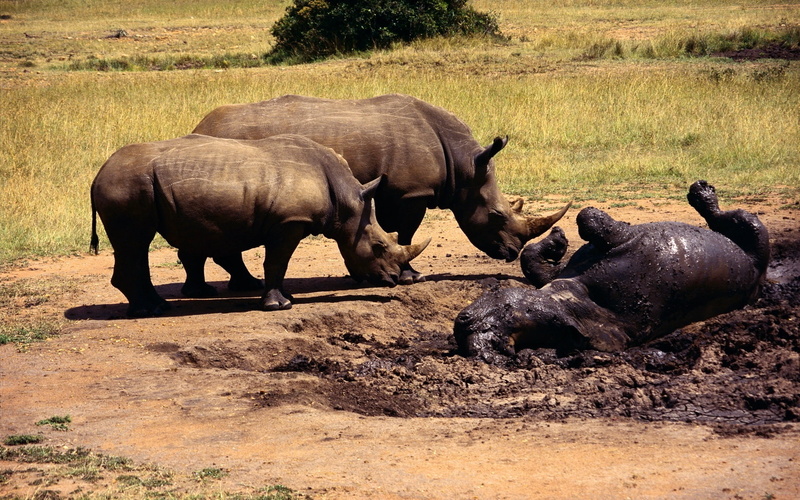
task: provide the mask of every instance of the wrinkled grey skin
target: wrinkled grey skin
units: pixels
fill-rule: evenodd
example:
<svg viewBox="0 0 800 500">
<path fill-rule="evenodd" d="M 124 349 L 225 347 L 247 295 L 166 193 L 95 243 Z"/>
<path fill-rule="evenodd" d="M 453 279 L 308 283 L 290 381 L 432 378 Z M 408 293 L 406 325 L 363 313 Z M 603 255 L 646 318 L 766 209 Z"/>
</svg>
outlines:
<svg viewBox="0 0 800 500">
<path fill-rule="evenodd" d="M 243 139 L 257 139 L 283 133 L 299 134 L 332 148 L 346 159 L 356 178 L 363 182 L 383 176 L 385 180 L 375 196 L 378 222 L 388 231 L 397 231 L 400 244 L 410 244 L 428 208 L 450 209 L 464 232 L 473 244 L 492 258 L 514 261 L 527 241 L 542 234 L 560 219 L 568 207 L 548 217 L 536 218 L 523 217 L 521 200 L 511 204 L 500 192 L 496 182 L 492 158 L 506 145 L 507 139 L 496 138 L 491 145 L 484 148 L 474 139 L 470 130 L 461 120 L 445 110 L 406 95 L 391 94 L 363 100 L 335 100 L 289 95 L 258 103 L 221 106 L 212 111 L 197 125 L 194 132 L 213 136 Z M 424 281 L 423 276 L 408 266 L 401 277 L 401 283 Z"/>
<path fill-rule="evenodd" d="M 585 208 L 577 216 L 579 234 L 586 242 L 565 265 L 561 260 L 569 245 L 563 231 L 556 226 L 544 240 L 525 248 L 520 258 L 523 273 L 538 289 L 527 287 L 503 289 L 486 293 L 461 312 L 456 319 L 454 332 L 461 353 L 492 361 L 525 348 L 592 349 L 611 352 L 621 350 L 667 334 L 682 326 L 745 306 L 758 295 L 769 261 L 769 239 L 767 230 L 755 215 L 741 210 L 720 211 L 713 186 L 698 180 L 689 188 L 688 201 L 707 220 L 710 230 L 676 222 L 657 222 L 632 226 L 618 221 L 596 208 Z"/>
<path fill-rule="evenodd" d="M 183 294 L 194 297 L 215 295 L 216 291 L 205 282 L 203 265 L 209 255 L 232 275 L 230 289 L 252 288 L 252 283 L 235 281 L 244 274 L 240 252 L 261 245 L 265 247 L 264 273 L 266 288 L 260 304 L 265 311 L 291 308 L 289 296 L 283 291 L 283 281 L 289 260 L 301 239 L 312 234 L 321 234 L 336 241 L 351 275 L 358 280 L 367 280 L 375 284 L 395 286 L 402 268 L 428 245 L 398 246 L 396 235 L 387 234 L 376 222 L 372 199 L 381 179 L 362 185 L 351 174 L 345 161 L 331 150 L 301 136 L 284 135 L 257 141 L 230 140 L 196 135 L 176 139 L 126 146 L 112 155 L 99 171 L 91 187 L 92 213 L 92 250 L 97 251 L 96 214 L 100 216 L 114 250 L 115 264 L 111 282 L 129 301 L 128 315 L 136 317 L 158 315 L 168 308 L 168 303 L 157 294 L 149 278 L 148 246 L 158 231 L 176 249 L 188 275 Z"/>
</svg>

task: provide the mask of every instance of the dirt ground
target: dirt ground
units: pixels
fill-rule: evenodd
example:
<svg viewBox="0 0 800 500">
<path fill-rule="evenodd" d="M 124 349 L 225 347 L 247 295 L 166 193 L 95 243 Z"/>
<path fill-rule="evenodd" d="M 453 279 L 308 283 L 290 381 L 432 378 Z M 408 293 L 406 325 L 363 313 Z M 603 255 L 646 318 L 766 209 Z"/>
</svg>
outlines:
<svg viewBox="0 0 800 500">
<path fill-rule="evenodd" d="M 60 335 L 23 349 L 11 344 L 0 346 L 0 436 L 44 433 L 46 445 L 74 447 L 159 465 L 187 475 L 205 468 L 221 468 L 228 474 L 202 491 L 236 491 L 278 483 L 313 498 L 385 498 L 389 499 L 522 498 L 800 498 L 800 203 L 778 199 L 722 202 L 722 208 L 745 208 L 758 214 L 770 229 L 774 257 L 764 295 L 755 306 L 687 327 L 649 345 L 618 354 L 590 352 L 561 356 L 548 350 L 524 351 L 507 366 L 492 366 L 456 355 L 451 324 L 459 311 L 491 286 L 525 286 L 518 263 L 495 262 L 471 247 L 449 212 L 433 211 L 416 236 L 435 238 L 414 266 L 429 277 L 425 283 L 393 288 L 363 288 L 349 278 L 333 241 L 305 239 L 290 264 L 286 286 L 296 299 L 292 310 L 267 313 L 255 309 L 257 295 L 232 294 L 225 289 L 225 274 L 209 263 L 208 278 L 221 292 L 217 299 L 183 299 L 178 292 L 184 275 L 171 248 L 151 253 L 152 281 L 174 307 L 167 316 L 126 320 L 124 297 L 108 283 L 114 258 L 109 247 L 99 254 L 35 261 L 3 270 L 0 286 L 62 283 L 61 291 L 35 301 L 19 296 L 9 314 L 21 323 L 43 317 L 67 320 Z M 590 203 L 629 223 L 674 219 L 702 226 L 702 219 L 683 201 L 650 199 L 623 204 Z M 7 481 L 0 483 L 0 495 L 29 496 L 43 489 L 36 464 L 0 462 Z M 45 487 L 62 496 L 111 488 L 118 479 L 109 475 L 93 483 L 64 479 Z M 34 426 L 39 419 L 70 414 L 70 431 L 62 432 Z M 561 223 L 574 251 L 580 244 L 572 209 Z M 248 266 L 258 272 L 263 251 L 247 252 Z M 553 212 L 558 203 L 530 203 L 538 213 Z"/>
</svg>

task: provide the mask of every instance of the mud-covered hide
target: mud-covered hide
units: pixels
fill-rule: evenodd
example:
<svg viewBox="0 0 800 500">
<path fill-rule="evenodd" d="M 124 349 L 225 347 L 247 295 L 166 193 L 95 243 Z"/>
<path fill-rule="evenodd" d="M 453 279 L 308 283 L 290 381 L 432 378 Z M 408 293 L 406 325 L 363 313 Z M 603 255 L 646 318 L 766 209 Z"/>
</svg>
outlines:
<svg viewBox="0 0 800 500">
<path fill-rule="evenodd" d="M 565 265 L 561 260 L 566 253 L 568 242 L 561 228 L 554 228 L 546 239 L 525 248 L 520 258 L 523 272 L 536 288 L 520 287 L 487 292 L 459 314 L 455 323 L 455 335 L 461 353 L 492 361 L 498 354 L 511 355 L 523 348 L 552 347 L 562 349 L 590 349 L 616 351 L 665 335 L 682 326 L 745 306 L 757 296 L 766 271 L 769 258 L 768 232 L 755 215 L 739 210 L 723 212 L 718 209 L 714 187 L 698 180 L 690 189 L 689 200 L 715 231 L 678 222 L 660 222 L 632 225 L 615 220 L 598 208 L 585 208 L 577 216 L 578 232 L 586 242 Z"/>
</svg>

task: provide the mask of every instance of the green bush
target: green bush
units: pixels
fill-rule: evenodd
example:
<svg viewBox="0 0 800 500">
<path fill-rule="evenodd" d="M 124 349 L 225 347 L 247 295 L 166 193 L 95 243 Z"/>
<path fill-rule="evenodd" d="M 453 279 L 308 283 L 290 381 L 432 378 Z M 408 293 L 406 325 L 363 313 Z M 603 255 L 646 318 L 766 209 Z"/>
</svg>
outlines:
<svg viewBox="0 0 800 500">
<path fill-rule="evenodd" d="M 492 14 L 478 12 L 467 6 L 467 0 L 296 0 L 287 9 L 287 13 L 273 25 L 271 32 L 276 39 L 276 44 L 269 56 L 273 62 L 306 62 L 338 54 L 388 48 L 394 43 L 438 36 L 473 35 L 501 36 L 496 17 Z"/>
</svg>

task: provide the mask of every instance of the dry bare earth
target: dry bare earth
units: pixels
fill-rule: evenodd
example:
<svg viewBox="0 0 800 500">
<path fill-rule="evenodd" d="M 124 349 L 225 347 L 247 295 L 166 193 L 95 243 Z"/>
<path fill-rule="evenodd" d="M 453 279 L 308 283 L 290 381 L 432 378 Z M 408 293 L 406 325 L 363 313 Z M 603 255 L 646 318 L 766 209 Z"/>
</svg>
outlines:
<svg viewBox="0 0 800 500">
<path fill-rule="evenodd" d="M 186 474 L 209 467 L 223 468 L 230 474 L 210 487 L 232 491 L 278 483 L 317 498 L 800 498 L 800 392 L 799 205 L 786 209 L 765 201 L 736 206 L 759 213 L 771 231 L 775 256 L 765 297 L 755 307 L 693 325 L 647 347 L 616 355 L 593 352 L 564 356 L 545 350 L 525 352 L 508 366 L 491 366 L 455 355 L 451 334 L 454 315 L 490 286 L 524 286 L 518 264 L 492 261 L 471 247 L 448 212 L 427 218 L 419 234 L 435 236 L 430 248 L 418 259 L 417 268 L 429 275 L 429 282 L 390 289 L 360 287 L 350 280 L 332 241 L 304 240 L 290 265 L 288 287 L 296 299 L 293 310 L 271 313 L 255 311 L 256 297 L 229 294 L 224 287 L 225 275 L 209 264 L 209 277 L 221 290 L 220 298 L 188 300 L 178 294 L 183 275 L 170 248 L 151 253 L 154 283 L 174 307 L 169 316 L 125 320 L 123 297 L 108 283 L 114 258 L 108 248 L 99 255 L 38 261 L 2 274 L 5 284 L 29 280 L 71 280 L 80 284 L 77 290 L 13 312 L 18 319 L 63 316 L 70 321 L 61 335 L 21 352 L 13 345 L 0 346 L 0 436 L 44 432 L 33 423 L 56 414 L 73 416 L 70 432 L 45 431 L 48 444 L 87 447 L 94 451 L 161 465 Z M 597 203 L 618 219 L 636 223 L 658 220 L 702 221 L 685 203 L 643 200 L 621 209 Z M 35 494 L 36 465 L 0 461 L 0 470 L 10 470 L 0 496 Z M 84 493 L 113 485 L 113 475 L 94 484 L 65 479 L 46 487 L 64 495 L 81 488 Z M 579 244 L 572 211 L 562 224 L 575 250 Z M 250 269 L 259 270 L 261 251 L 247 252 Z M 537 206 L 541 213 L 552 211 L 556 203 Z"/>
</svg>

